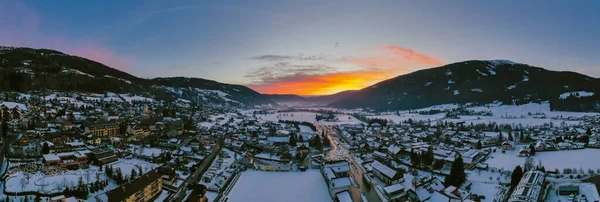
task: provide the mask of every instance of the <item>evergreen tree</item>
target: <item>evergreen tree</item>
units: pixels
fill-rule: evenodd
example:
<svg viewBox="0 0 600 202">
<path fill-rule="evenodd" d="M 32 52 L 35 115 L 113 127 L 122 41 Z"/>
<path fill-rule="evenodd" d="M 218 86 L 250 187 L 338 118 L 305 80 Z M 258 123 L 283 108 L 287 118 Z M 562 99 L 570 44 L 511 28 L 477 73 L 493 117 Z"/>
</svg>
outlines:
<svg viewBox="0 0 600 202">
<path fill-rule="evenodd" d="M 498 143 L 500 144 L 504 142 L 503 139 L 503 135 L 501 131 L 500 131 L 498 135 Z"/>
<path fill-rule="evenodd" d="M 530 151 L 530 155 L 533 156 L 534 156 L 536 152 L 535 147 L 533 143 L 532 142 L 529 146 Z"/>
<path fill-rule="evenodd" d="M 291 134 L 290 136 L 289 143 L 290 146 L 295 147 L 297 144 L 296 136 L 295 134 Z"/>
<path fill-rule="evenodd" d="M 420 167 L 420 165 L 421 165 L 419 156 L 416 151 L 412 151 L 414 152 L 411 152 L 411 164 L 415 167 Z"/>
<path fill-rule="evenodd" d="M 522 130 L 521 129 L 519 136 L 519 140 L 520 142 L 524 141 L 524 135 Z"/>
<path fill-rule="evenodd" d="M 476 144 L 475 148 L 476 146 L 476 149 L 481 149 L 482 147 L 482 142 L 479 140 Z"/>
<path fill-rule="evenodd" d="M 135 179 L 137 177 L 137 173 L 135 169 L 133 167 L 132 169 L 130 179 L 131 180 Z"/>
<path fill-rule="evenodd" d="M 433 164 L 434 158 L 433 148 L 430 147 L 426 153 L 424 153 L 423 158 L 423 164 L 426 166 L 431 166 Z"/>
<path fill-rule="evenodd" d="M 45 154 L 49 154 L 50 150 L 49 146 L 47 142 L 44 142 L 42 149 L 42 153 Z"/>
<path fill-rule="evenodd" d="M 514 141 L 513 135 L 512 134 L 510 130 L 508 133 L 508 141 Z"/>
<path fill-rule="evenodd" d="M 511 175 L 511 185 L 513 186 L 517 186 L 523 175 L 523 170 L 520 165 L 516 166 Z"/>
<path fill-rule="evenodd" d="M 592 133 L 591 128 L 588 127 L 586 131 L 586 135 L 588 136 L 592 136 Z"/>
<path fill-rule="evenodd" d="M 465 182 L 466 178 L 466 175 L 462 156 L 459 155 L 454 161 L 452 164 L 451 170 L 449 175 L 445 177 L 444 184 L 446 186 L 451 186 L 460 187 L 461 184 Z"/>
<path fill-rule="evenodd" d="M 323 145 L 320 137 L 316 137 L 315 140 L 315 148 L 319 150 L 323 150 Z"/>
</svg>

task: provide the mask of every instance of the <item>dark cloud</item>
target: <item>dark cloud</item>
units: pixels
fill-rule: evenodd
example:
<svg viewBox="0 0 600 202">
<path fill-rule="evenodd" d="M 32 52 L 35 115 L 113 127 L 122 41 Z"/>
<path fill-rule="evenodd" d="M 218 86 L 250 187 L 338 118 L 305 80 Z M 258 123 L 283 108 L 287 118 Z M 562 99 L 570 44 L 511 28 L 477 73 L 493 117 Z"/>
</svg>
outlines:
<svg viewBox="0 0 600 202">
<path fill-rule="evenodd" d="M 260 67 L 249 72 L 244 77 L 251 79 L 255 83 L 266 83 L 284 78 L 294 77 L 298 76 L 317 75 L 329 74 L 330 73 L 337 72 L 335 68 L 326 65 L 318 64 L 309 65 L 297 64 L 293 64 L 289 62 L 279 62 Z"/>
<path fill-rule="evenodd" d="M 265 55 L 255 56 L 248 59 L 252 60 L 269 61 L 269 62 L 282 61 L 294 60 L 303 61 L 312 61 L 325 60 L 328 58 L 327 56 L 322 54 L 312 55 L 298 54 L 300 55 L 274 55 L 269 54 Z"/>
</svg>

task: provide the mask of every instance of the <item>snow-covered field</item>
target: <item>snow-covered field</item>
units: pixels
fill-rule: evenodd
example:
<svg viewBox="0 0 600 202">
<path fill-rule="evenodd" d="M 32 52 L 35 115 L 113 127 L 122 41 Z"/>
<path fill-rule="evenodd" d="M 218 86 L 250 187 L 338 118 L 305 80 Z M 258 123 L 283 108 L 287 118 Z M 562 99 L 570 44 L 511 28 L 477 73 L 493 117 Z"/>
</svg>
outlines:
<svg viewBox="0 0 600 202">
<path fill-rule="evenodd" d="M 391 120 L 395 123 L 400 123 L 409 119 L 411 119 L 415 121 L 425 121 L 430 120 L 434 122 L 445 117 L 445 113 L 442 113 L 430 115 L 422 115 L 415 113 L 405 113 L 400 115 L 392 114 L 382 115 L 370 116 L 367 117 L 371 118 L 376 118 L 380 119 Z"/>
<path fill-rule="evenodd" d="M 243 172 L 231 191 L 228 197 L 230 202 L 261 201 L 267 202 L 272 201 L 302 202 L 309 201 L 321 202 L 332 201 L 330 196 L 328 190 L 325 180 L 319 170 L 313 169 L 304 172 L 275 172 L 249 171 Z"/>
<path fill-rule="evenodd" d="M 595 170 L 600 168 L 600 161 L 591 160 L 589 159 L 600 155 L 600 149 L 589 149 L 573 150 L 550 151 L 546 152 L 537 152 L 535 156 L 532 156 L 536 165 L 541 160 L 544 167 L 548 170 L 560 169 L 561 173 L 564 168 L 581 168 L 585 170 L 591 169 Z M 523 167 L 526 157 L 517 157 L 518 149 L 522 146 L 517 146 L 516 150 L 510 150 L 505 153 L 498 152 L 492 153 L 490 158 L 486 162 L 491 167 L 508 169 L 512 171 L 518 164 Z"/>
<path fill-rule="evenodd" d="M 459 116 L 461 119 L 444 119 L 446 113 L 440 113 L 432 115 L 422 115 L 414 112 L 402 111 L 378 115 L 367 116 L 373 118 L 379 118 L 393 121 L 395 124 L 410 119 L 415 120 L 430 121 L 442 120 L 452 122 L 464 122 L 467 124 L 474 124 L 495 122 L 499 124 L 510 124 L 526 126 L 537 126 L 551 123 L 555 126 L 567 125 L 565 126 L 579 125 L 583 121 L 566 120 L 560 119 L 571 117 L 576 118 L 580 118 L 584 116 L 595 116 L 600 115 L 600 113 L 568 112 L 562 111 L 551 111 L 549 103 L 545 102 L 541 104 L 532 103 L 521 105 L 504 105 L 492 104 L 485 106 L 469 107 L 468 110 L 472 110 L 477 112 L 488 111 L 494 114 L 491 116 Z M 438 105 L 414 111 L 440 110 L 453 109 L 459 105 L 447 104 L 445 105 Z"/>
<path fill-rule="evenodd" d="M 140 146 L 138 145 L 129 145 L 131 146 L 129 150 L 134 154 L 149 157 L 161 156 L 159 155 L 162 153 L 162 149 L 158 148 L 146 147 L 144 147 L 140 149 Z"/>
<path fill-rule="evenodd" d="M 92 167 L 89 169 L 72 171 L 68 170 L 52 175 L 45 175 L 41 172 L 33 173 L 29 176 L 29 180 L 27 180 L 27 176 L 24 172 L 19 172 L 9 175 L 5 184 L 6 191 L 13 192 L 18 192 L 35 191 L 47 193 L 57 193 L 62 191 L 66 186 L 73 187 L 77 185 L 80 177 L 83 179 L 84 183 L 91 183 L 96 181 L 96 174 L 100 174 L 100 179 L 106 179 L 106 177 L 102 171 L 99 171 L 99 167 Z"/>
<path fill-rule="evenodd" d="M 304 122 L 317 123 L 325 125 L 353 124 L 359 124 L 363 122 L 350 115 L 344 114 L 336 114 L 337 121 L 327 121 L 323 120 L 316 122 L 316 117 L 318 113 L 310 112 L 277 112 L 279 113 L 267 114 L 257 115 L 258 120 L 262 122 L 268 122 L 266 121 L 277 122 L 280 120 L 288 120 L 295 121 Z"/>
<path fill-rule="evenodd" d="M 151 163 L 143 160 L 137 159 L 118 159 L 120 160 L 114 163 L 108 165 L 113 167 L 113 169 L 120 168 L 124 176 L 130 176 L 132 171 L 133 170 L 135 169 L 136 173 L 140 167 L 144 173 L 145 173 L 159 166 L 158 164 Z"/>
<path fill-rule="evenodd" d="M 123 94 L 119 94 L 125 101 L 131 103 L 132 101 L 149 102 L 154 102 L 154 99 L 140 96 L 136 95 Z"/>
<path fill-rule="evenodd" d="M 257 115 L 258 120 L 262 122 L 270 121 L 273 122 L 277 122 L 280 120 L 286 120 L 304 122 L 308 122 L 313 123 L 316 121 L 316 117 L 317 113 L 309 112 L 280 112 L 282 113 L 265 114 Z"/>
</svg>

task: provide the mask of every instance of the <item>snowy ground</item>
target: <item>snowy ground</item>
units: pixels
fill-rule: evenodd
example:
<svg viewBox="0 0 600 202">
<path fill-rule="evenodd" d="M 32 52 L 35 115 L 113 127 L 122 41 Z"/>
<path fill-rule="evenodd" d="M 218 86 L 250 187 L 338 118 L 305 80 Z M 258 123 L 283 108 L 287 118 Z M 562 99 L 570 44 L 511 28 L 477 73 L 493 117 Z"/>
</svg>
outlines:
<svg viewBox="0 0 600 202">
<path fill-rule="evenodd" d="M 319 170 L 312 169 L 305 172 L 275 172 L 249 171 L 243 172 L 237 183 L 235 184 L 228 197 L 230 202 L 260 201 L 265 202 L 285 201 L 290 202 L 318 201 L 321 202 L 332 201 L 330 196 L 328 190 L 325 180 Z"/>
<path fill-rule="evenodd" d="M 159 166 L 158 164 L 151 163 L 140 159 L 134 159 L 136 158 L 131 159 L 118 159 L 120 160 L 114 163 L 108 165 L 113 167 L 113 169 L 120 168 L 124 176 L 130 176 L 133 169 L 134 169 L 137 173 L 139 168 L 138 167 L 142 168 L 143 172 L 145 173 Z"/>
<path fill-rule="evenodd" d="M 590 157 L 595 157 L 600 155 L 600 149 L 589 149 L 575 150 L 563 150 L 559 151 L 537 152 L 535 156 L 532 156 L 536 165 L 541 160 L 546 170 L 560 169 L 561 173 L 564 168 L 582 168 L 586 171 L 589 169 L 596 169 L 600 168 L 600 161 L 590 160 Z M 523 166 L 526 158 L 517 156 L 519 147 L 518 144 L 516 150 L 510 150 L 505 153 L 497 152 L 492 152 L 491 157 L 486 162 L 490 167 L 494 167 L 499 169 L 502 168 L 510 170 L 514 169 L 518 165 Z"/>
<path fill-rule="evenodd" d="M 168 197 L 169 196 L 169 192 L 163 189 L 160 195 L 156 198 L 155 202 L 161 202 L 165 201 Z"/>
<path fill-rule="evenodd" d="M 145 147 L 141 148 L 141 153 L 140 150 L 140 146 L 138 145 L 130 145 L 129 151 L 133 153 L 138 155 L 141 154 L 142 156 L 151 157 L 160 156 L 161 152 L 162 154 L 162 149 L 158 148 Z"/>
<path fill-rule="evenodd" d="M 273 122 L 277 122 L 280 120 L 287 120 L 303 122 L 308 122 L 313 123 L 316 121 L 316 117 L 317 113 L 309 112 L 280 112 L 282 113 L 264 114 L 256 115 L 259 121 L 264 122 L 269 121 Z"/>
<path fill-rule="evenodd" d="M 27 175 L 23 172 L 18 172 L 10 175 L 6 180 L 5 186 L 7 191 L 12 192 L 37 191 L 41 192 L 52 193 L 61 192 L 67 186 L 72 187 L 76 186 L 80 177 L 83 179 L 84 183 L 91 183 L 96 181 L 96 174 L 100 174 L 100 179 L 106 179 L 105 174 L 96 167 L 91 166 L 90 169 L 83 170 L 83 169 L 73 171 L 69 170 L 65 170 L 53 175 L 45 175 L 40 172 L 34 173 L 29 176 L 29 180 L 27 180 Z"/>
<path fill-rule="evenodd" d="M 470 190 L 472 194 L 483 195 L 486 197 L 481 201 L 485 202 L 489 202 L 494 201 L 497 195 L 501 190 L 502 186 L 498 184 L 488 183 L 473 183 Z"/>
<path fill-rule="evenodd" d="M 310 112 L 276 112 L 278 113 L 256 115 L 257 119 L 262 122 L 268 122 L 266 121 L 277 122 L 280 120 L 287 120 L 303 122 L 317 123 L 316 121 L 316 117 L 318 113 Z M 328 125 L 351 124 L 359 124 L 363 122 L 350 115 L 344 114 L 336 114 L 337 121 L 325 121 L 323 120 L 318 122 L 319 124 Z"/>
<path fill-rule="evenodd" d="M 537 126 L 551 123 L 556 126 L 560 126 L 563 124 L 567 126 L 578 125 L 582 123 L 581 121 L 572 121 L 559 119 L 570 117 L 579 118 L 585 116 L 595 116 L 600 115 L 599 113 L 566 112 L 562 111 L 551 111 L 549 103 L 545 102 L 541 104 L 532 103 L 521 105 L 508 105 L 490 104 L 486 106 L 471 107 L 466 108 L 477 112 L 488 111 L 493 112 L 493 116 L 459 116 L 461 119 L 444 119 L 446 113 L 440 113 L 432 115 L 421 115 L 415 112 L 403 111 L 384 113 L 380 115 L 372 115 L 367 117 L 374 118 L 379 118 L 393 121 L 395 124 L 409 119 L 426 121 L 444 120 L 455 122 L 464 122 L 467 124 L 474 124 L 495 122 L 499 124 L 511 124 L 527 126 Z M 445 105 L 438 105 L 413 111 L 426 111 L 434 109 L 440 110 L 453 109 L 459 106 L 449 104 Z"/>
</svg>

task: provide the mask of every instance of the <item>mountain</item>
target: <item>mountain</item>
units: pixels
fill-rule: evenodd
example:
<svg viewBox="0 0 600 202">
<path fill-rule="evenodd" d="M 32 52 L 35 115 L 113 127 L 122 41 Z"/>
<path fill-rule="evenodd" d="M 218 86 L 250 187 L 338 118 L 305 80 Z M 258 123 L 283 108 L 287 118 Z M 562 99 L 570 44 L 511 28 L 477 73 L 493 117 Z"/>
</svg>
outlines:
<svg viewBox="0 0 600 202">
<path fill-rule="evenodd" d="M 329 104 L 347 97 L 358 91 L 355 90 L 349 90 L 345 91 L 330 95 L 308 96 L 303 96 L 292 94 L 263 94 L 270 99 L 278 103 L 285 104 L 297 105 L 312 106 L 325 106 Z"/>
<path fill-rule="evenodd" d="M 474 60 L 450 64 L 440 67 L 422 70 L 383 81 L 360 90 L 351 95 L 328 105 L 332 107 L 343 108 L 368 108 L 381 110 L 415 109 L 434 105 L 452 103 L 489 103 L 495 101 L 500 101 L 507 104 L 520 104 L 532 102 L 550 101 L 551 107 L 556 110 L 585 111 L 598 111 L 599 107 L 600 79 L 572 72 L 566 72 L 552 71 L 537 67 L 504 60 L 478 61 Z"/>
<path fill-rule="evenodd" d="M 109 92 L 137 94 L 155 98 L 161 100 L 171 101 L 181 99 L 204 103 L 235 106 L 247 106 L 269 104 L 276 104 L 265 96 L 251 89 L 241 85 L 226 84 L 204 79 L 179 77 L 147 79 L 137 77 L 94 61 L 81 57 L 69 55 L 55 50 L 7 47 L 0 46 L 0 90 L 5 91 L 23 92 L 34 91 L 65 91 L 97 93 Z"/>
</svg>

